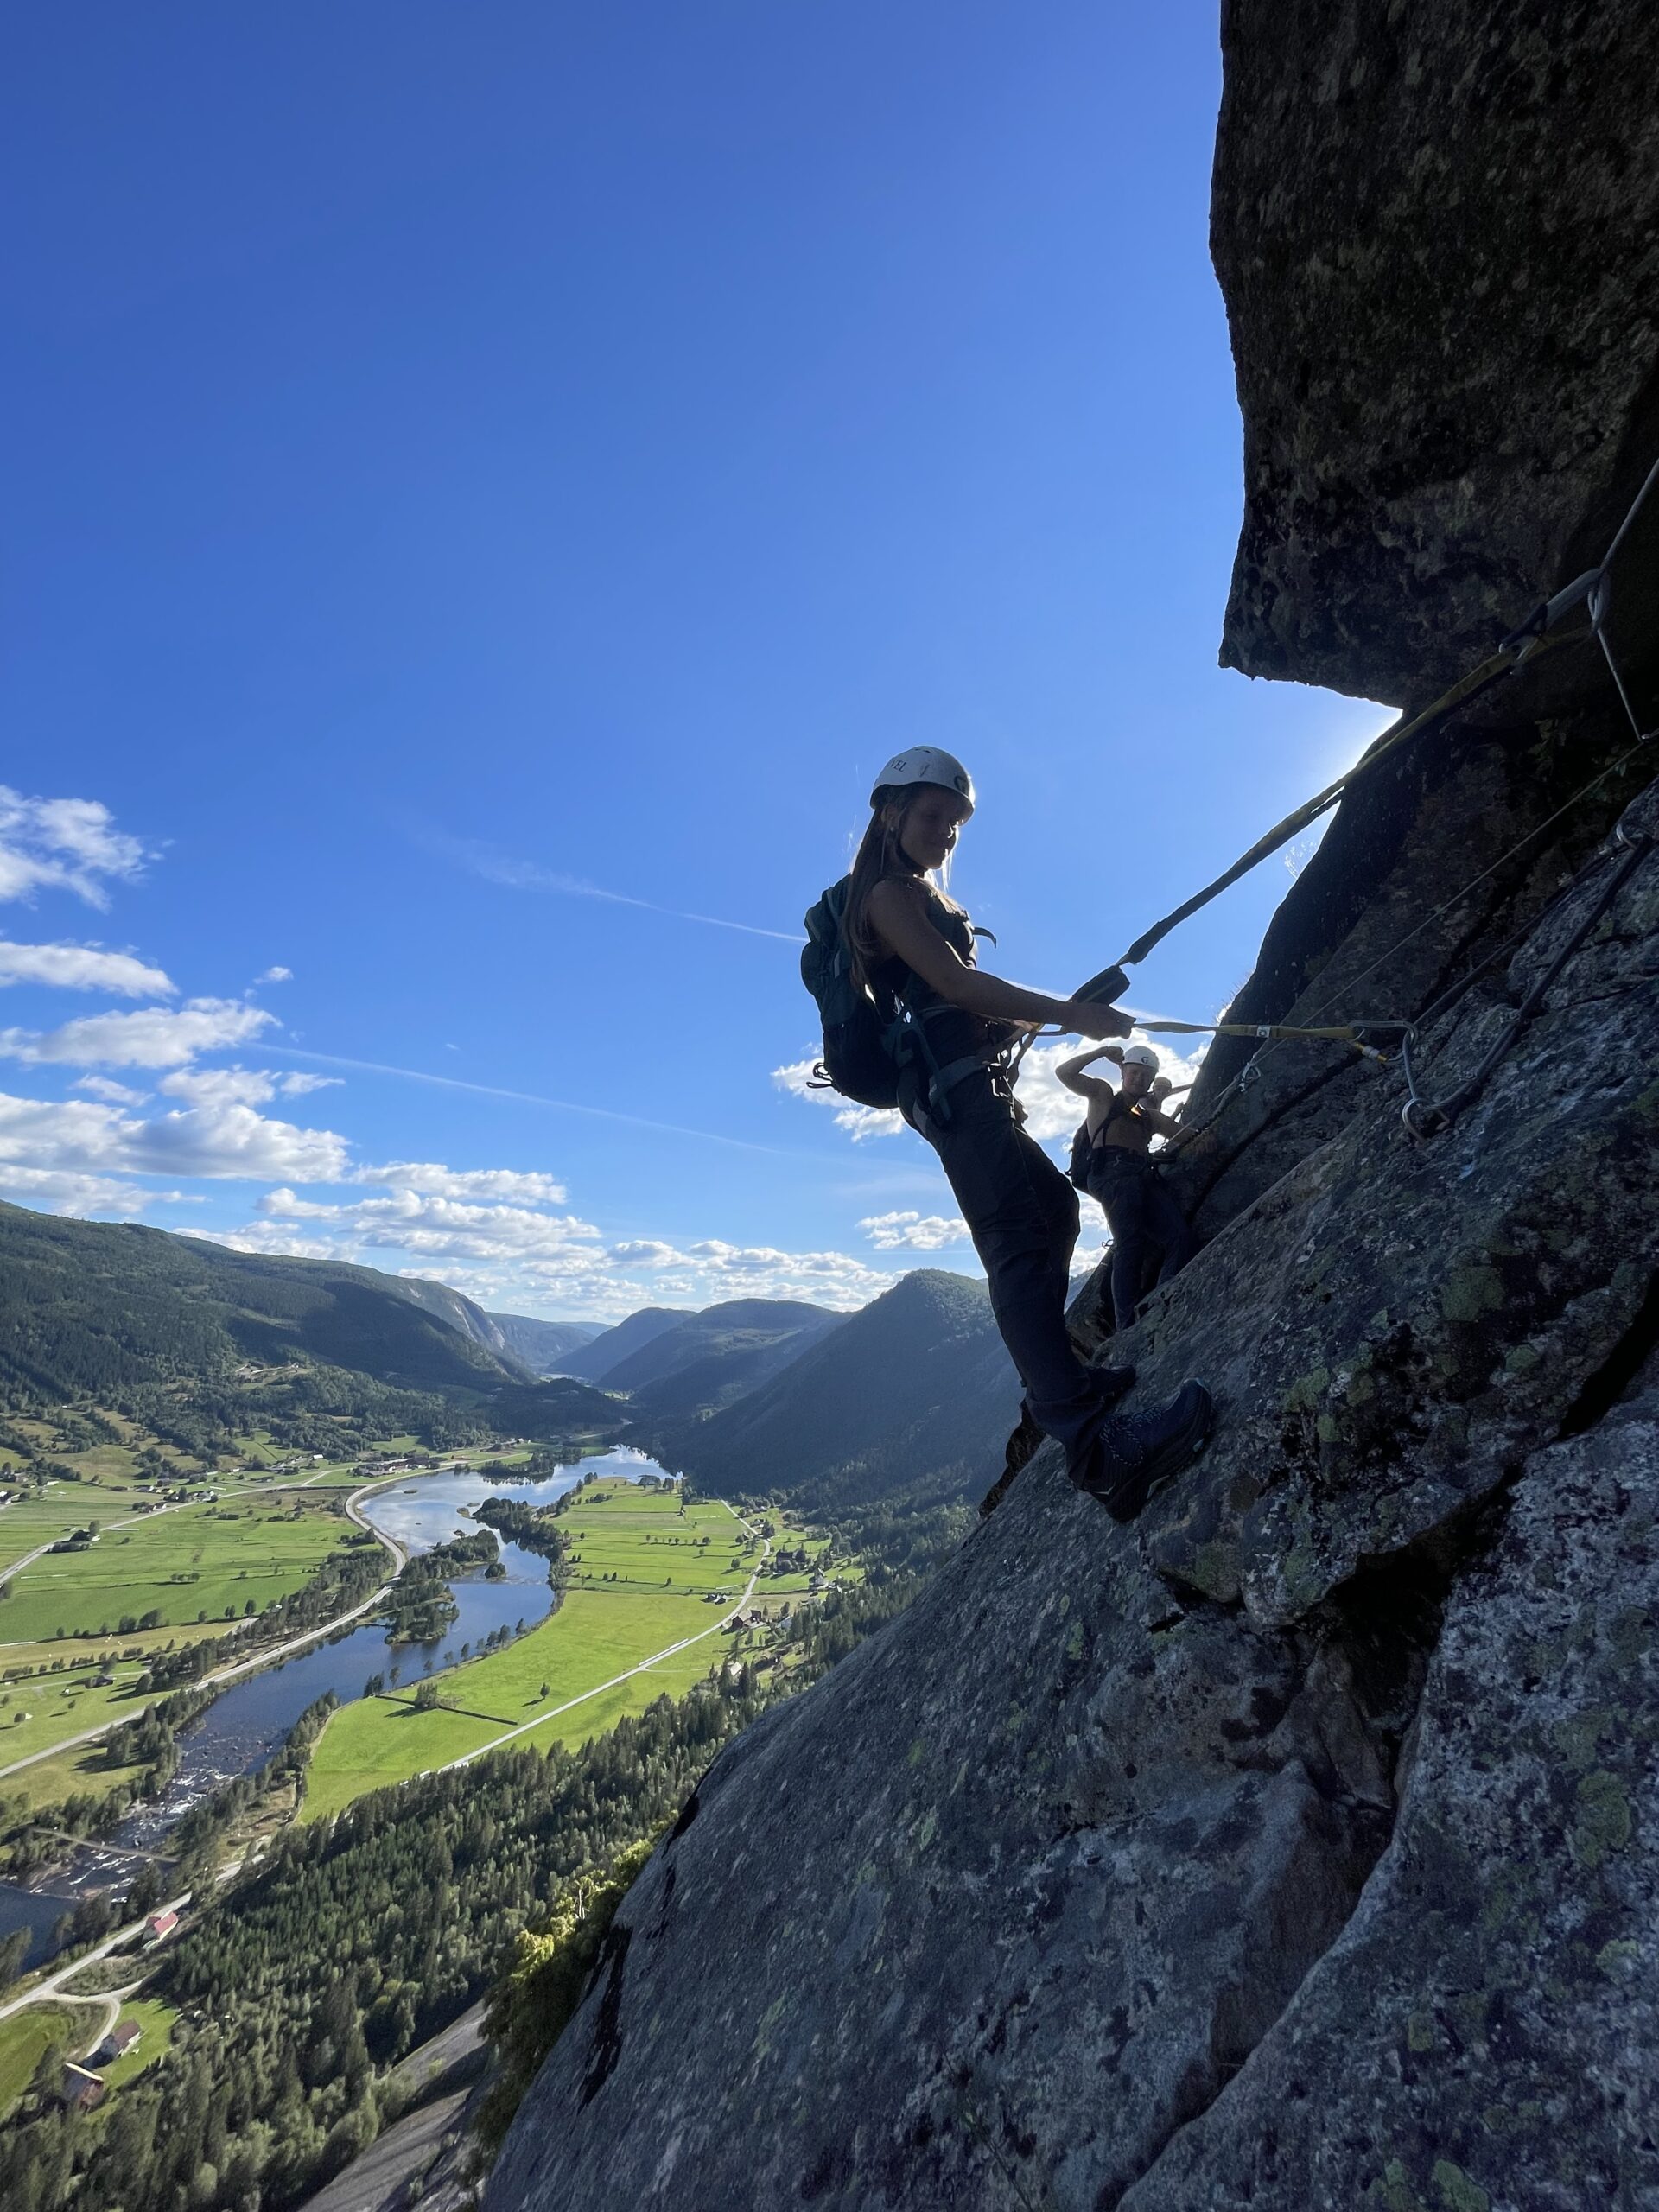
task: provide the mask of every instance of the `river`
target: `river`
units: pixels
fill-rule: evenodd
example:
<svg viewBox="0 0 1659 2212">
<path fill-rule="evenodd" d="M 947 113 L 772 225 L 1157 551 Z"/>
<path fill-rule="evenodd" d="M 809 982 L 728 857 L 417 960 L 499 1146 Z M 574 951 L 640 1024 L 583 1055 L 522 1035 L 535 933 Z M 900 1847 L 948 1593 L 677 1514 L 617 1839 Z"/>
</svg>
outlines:
<svg viewBox="0 0 1659 2212">
<path fill-rule="evenodd" d="M 162 1798 L 136 1808 L 104 1844 L 82 1847 L 72 1868 L 37 1890 L 0 1881 L 0 1937 L 24 1925 L 34 1933 L 28 1963 L 36 1965 L 51 1954 L 54 1923 L 85 1894 L 130 1881 L 139 1862 L 119 1853 L 155 1848 L 182 1815 L 237 1775 L 256 1772 L 270 1761 L 304 1710 L 330 1689 L 344 1704 L 359 1698 L 372 1673 L 408 1684 L 461 1660 L 463 1644 L 475 1649 L 498 1628 L 533 1627 L 551 1610 L 547 1560 L 498 1537 L 505 1580 L 491 1581 L 480 1572 L 451 1580 L 459 1617 L 442 1637 L 429 1643 L 390 1645 L 382 1625 L 368 1621 L 235 1682 L 180 1736 L 178 1769 Z M 619 1447 L 582 1458 L 535 1482 L 473 1471 L 409 1476 L 365 1497 L 360 1508 L 372 1525 L 415 1555 L 478 1527 L 461 1511 L 493 1497 L 548 1505 L 575 1487 L 588 1471 L 636 1478 L 666 1471 L 639 1451 Z"/>
</svg>

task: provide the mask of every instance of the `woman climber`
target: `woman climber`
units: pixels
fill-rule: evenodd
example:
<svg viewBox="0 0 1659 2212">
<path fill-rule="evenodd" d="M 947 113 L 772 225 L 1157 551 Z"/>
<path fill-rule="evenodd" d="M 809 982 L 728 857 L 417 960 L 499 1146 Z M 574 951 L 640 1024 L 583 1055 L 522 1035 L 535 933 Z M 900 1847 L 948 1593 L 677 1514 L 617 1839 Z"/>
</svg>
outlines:
<svg viewBox="0 0 1659 2212">
<path fill-rule="evenodd" d="M 999 979 L 976 966 L 976 931 L 933 878 L 945 868 L 975 803 L 971 782 L 959 760 L 938 748 L 918 746 L 898 755 L 880 772 L 847 889 L 842 926 L 855 978 L 880 1006 L 905 1014 L 897 1034 L 899 1109 L 938 1154 L 988 1276 L 993 1313 L 1024 1386 L 1030 1420 L 1064 1445 L 1071 1479 L 1125 1522 L 1204 1446 L 1213 1421 L 1211 1401 L 1203 1383 L 1189 1379 L 1167 1403 L 1135 1416 L 1109 1411 L 1135 1380 L 1133 1369 L 1084 1365 L 1071 1344 L 1065 1321 L 1070 1262 L 1078 1229 L 1077 1198 L 1065 1178 L 1024 1129 L 1003 1058 L 1013 1034 L 1046 1023 L 1096 1039 L 1127 1034 L 1130 1020 L 1101 1002 L 1049 997 Z"/>
<path fill-rule="evenodd" d="M 1197 1250 L 1197 1240 L 1179 1207 L 1156 1174 L 1148 1150 L 1154 1134 L 1162 1134 L 1173 1143 L 1182 1134 L 1179 1122 L 1159 1110 L 1173 1087 L 1158 1071 L 1158 1056 L 1150 1046 L 1135 1045 L 1125 1049 L 1107 1046 L 1062 1063 L 1054 1071 L 1061 1084 L 1088 1101 L 1087 1115 L 1075 1148 L 1084 1155 L 1073 1177 L 1103 1205 L 1112 1233 L 1111 1291 L 1116 1324 L 1122 1330 L 1133 1323 L 1153 1250 L 1161 1255 L 1157 1281 L 1170 1281 Z M 1122 1071 L 1122 1089 L 1084 1071 L 1102 1057 L 1115 1061 Z"/>
</svg>

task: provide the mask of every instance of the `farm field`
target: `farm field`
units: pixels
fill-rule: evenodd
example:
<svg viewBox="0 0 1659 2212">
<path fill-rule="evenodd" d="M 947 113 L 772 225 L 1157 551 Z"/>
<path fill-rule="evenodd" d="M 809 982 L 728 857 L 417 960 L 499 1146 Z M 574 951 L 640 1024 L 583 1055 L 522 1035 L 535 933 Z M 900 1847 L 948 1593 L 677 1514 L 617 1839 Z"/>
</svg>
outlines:
<svg viewBox="0 0 1659 2212">
<path fill-rule="evenodd" d="M 123 2003 L 118 2023 L 136 2022 L 143 2031 L 138 2044 L 118 2058 L 97 2069 L 111 2090 L 118 2088 L 164 2055 L 179 2015 L 176 2008 L 158 1999 L 137 1996 Z"/>
<path fill-rule="evenodd" d="M 89 1549 L 46 1554 L 12 1576 L 0 1608 L 0 1644 L 82 1633 L 119 1635 L 123 1619 L 135 1624 L 155 1611 L 168 1628 L 223 1621 L 259 1611 L 308 1581 L 323 1559 L 353 1532 L 330 1503 L 298 1491 L 270 1498 L 232 1497 L 149 1516 L 127 1529 L 103 1528 Z"/>
<path fill-rule="evenodd" d="M 0 1768 L 32 1756 L 105 1722 L 135 1717 L 151 1701 L 147 1694 L 139 1694 L 136 1687 L 143 1672 L 143 1663 L 128 1662 L 109 1669 L 116 1677 L 113 1686 L 96 1688 L 92 1678 L 102 1671 L 93 1666 L 41 1675 L 0 1687 Z"/>
<path fill-rule="evenodd" d="M 748 1538 L 727 1507 L 716 1503 L 693 1503 L 682 1514 L 677 1493 L 644 1491 L 626 1482 L 602 1481 L 588 1485 L 557 1523 L 569 1542 L 572 1585 L 557 1612 L 516 1643 L 435 1676 L 446 1706 L 417 1713 L 406 1689 L 353 1704 L 332 1718 L 312 1754 L 302 1819 L 326 1818 L 359 1795 L 436 1767 L 502 1739 L 509 1730 L 579 1698 L 584 1701 L 517 1740 L 533 1749 L 582 1741 L 664 1694 L 679 1694 L 708 1673 L 724 1649 L 715 1634 L 731 1606 L 711 1601 L 716 1591 L 740 1596 L 759 1554 L 733 1549 Z M 595 1696 L 586 1694 L 690 1637 L 702 1639 Z"/>
<path fill-rule="evenodd" d="M 43 1758 L 0 1779 L 0 1829 L 14 1818 L 35 1814 L 78 1794 L 101 1796 L 127 1783 L 136 1783 L 146 1770 L 142 1764 L 113 1767 L 105 1765 L 105 1744 L 96 1741 Z"/>
<path fill-rule="evenodd" d="M 94 2018 L 92 2014 L 47 2005 L 29 2005 L 0 2021 L 0 2114 L 3 2114 L 28 2088 L 43 2051 L 54 2041 L 68 2053 L 77 2050 Z"/>
</svg>

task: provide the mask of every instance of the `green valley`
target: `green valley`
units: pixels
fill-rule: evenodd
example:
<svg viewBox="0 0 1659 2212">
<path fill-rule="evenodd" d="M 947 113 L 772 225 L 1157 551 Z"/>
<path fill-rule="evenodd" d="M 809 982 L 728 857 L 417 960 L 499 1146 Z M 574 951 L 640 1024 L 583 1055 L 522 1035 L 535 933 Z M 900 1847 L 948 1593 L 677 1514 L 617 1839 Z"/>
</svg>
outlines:
<svg viewBox="0 0 1659 2212">
<path fill-rule="evenodd" d="M 667 1692 L 680 1693 L 707 1675 L 725 1647 L 718 1642 L 742 1599 L 771 1600 L 770 1610 L 810 1590 L 829 1539 L 770 1518 L 771 1536 L 721 1502 L 683 1502 L 676 1491 L 645 1491 L 626 1480 L 600 1479 L 571 1495 L 555 1521 L 568 1547 L 558 1570 L 567 1591 L 558 1609 L 539 1626 L 501 1650 L 444 1671 L 423 1686 L 388 1688 L 343 1708 L 329 1722 L 312 1757 L 302 1818 L 311 1821 L 334 1813 L 365 1791 L 455 1762 L 512 1740 L 536 1749 L 582 1742 Z M 765 1573 L 785 1545 L 794 1564 L 785 1573 Z"/>
</svg>

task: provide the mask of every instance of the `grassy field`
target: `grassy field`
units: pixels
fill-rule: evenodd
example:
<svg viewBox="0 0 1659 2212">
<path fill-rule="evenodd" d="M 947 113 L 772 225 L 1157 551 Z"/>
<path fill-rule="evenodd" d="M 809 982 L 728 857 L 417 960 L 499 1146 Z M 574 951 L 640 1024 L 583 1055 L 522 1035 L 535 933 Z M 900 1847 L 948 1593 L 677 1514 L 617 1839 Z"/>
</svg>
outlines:
<svg viewBox="0 0 1659 2212">
<path fill-rule="evenodd" d="M 3 2114 L 28 2087 L 42 2053 L 50 2043 L 57 2043 L 66 2052 L 73 2051 L 83 2039 L 93 2015 L 50 2005 L 31 2005 L 0 2021 L 0 2114 Z"/>
<path fill-rule="evenodd" d="M 12 1575 L 0 1608 L 0 1643 L 30 1642 L 88 1630 L 102 1635 L 118 1634 L 121 1620 L 138 1621 L 155 1610 L 168 1627 L 225 1621 L 264 1609 L 308 1581 L 323 1558 L 353 1532 L 328 1500 L 294 1490 L 269 1498 L 241 1495 L 149 1515 L 130 1528 L 103 1524 L 90 1549 L 48 1554 Z"/>
<path fill-rule="evenodd" d="M 136 1783 L 146 1770 L 142 1766 L 105 1767 L 102 1743 L 93 1742 L 40 1760 L 0 1780 L 0 1832 L 23 1815 L 35 1815 L 73 1795 L 90 1793 L 101 1796 L 127 1783 Z"/>
<path fill-rule="evenodd" d="M 558 1523 L 569 1541 L 572 1585 L 556 1615 L 496 1654 L 451 1669 L 437 1678 L 446 1707 L 416 1713 L 405 1693 L 353 1703 L 332 1718 L 312 1756 L 302 1818 L 324 1818 L 365 1792 L 433 1769 L 502 1739 L 508 1731 L 547 1713 L 552 1718 L 517 1740 L 533 1750 L 584 1740 L 664 1694 L 682 1694 L 716 1663 L 726 1648 L 716 1633 L 760 1555 L 728 1509 L 715 1501 L 682 1507 L 677 1493 L 644 1491 L 630 1482 L 603 1480 L 586 1488 Z M 691 1637 L 701 1639 L 607 1690 L 599 1687 Z M 809 1574 L 766 1582 L 767 1593 L 806 1586 Z"/>
<path fill-rule="evenodd" d="M 157 1999 L 138 1996 L 123 2003 L 118 2023 L 137 2022 L 143 2031 L 138 2044 L 110 2064 L 97 2068 L 112 2090 L 119 2088 L 155 2063 L 166 2052 L 178 2016 L 177 2009 Z"/>
<path fill-rule="evenodd" d="M 100 1688 L 92 1684 L 96 1668 L 84 1668 L 55 1675 L 48 1673 L 0 1688 L 0 1768 L 31 1756 L 108 1720 L 135 1717 L 151 1700 L 135 1688 L 143 1671 L 142 1663 L 128 1662 L 110 1669 L 116 1675 L 115 1686 Z"/>
</svg>

